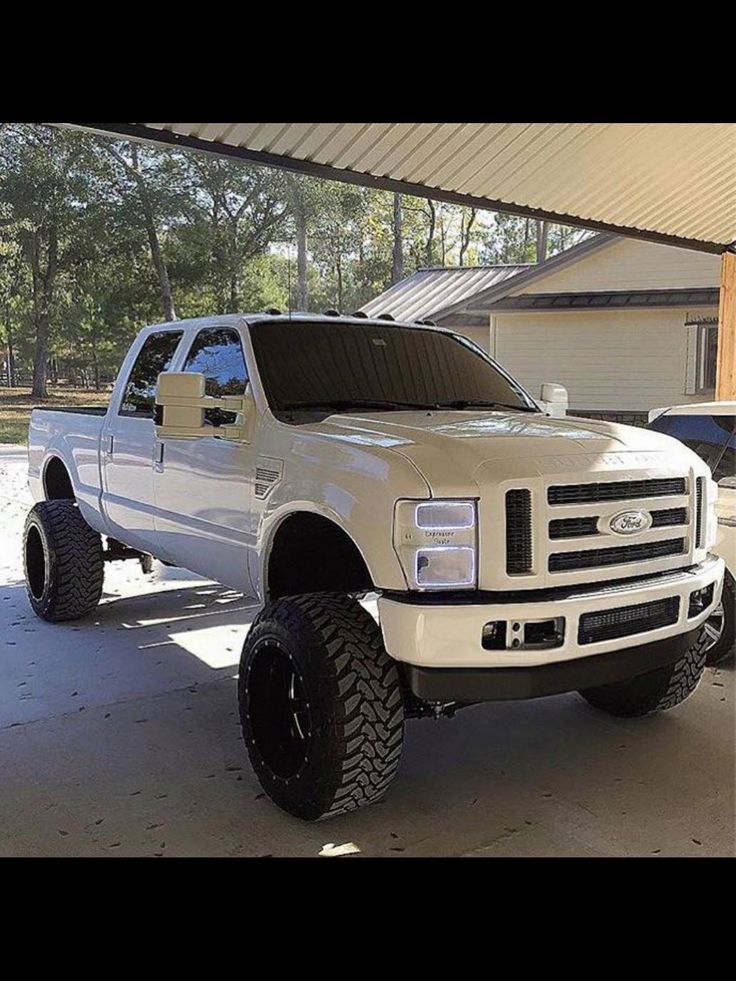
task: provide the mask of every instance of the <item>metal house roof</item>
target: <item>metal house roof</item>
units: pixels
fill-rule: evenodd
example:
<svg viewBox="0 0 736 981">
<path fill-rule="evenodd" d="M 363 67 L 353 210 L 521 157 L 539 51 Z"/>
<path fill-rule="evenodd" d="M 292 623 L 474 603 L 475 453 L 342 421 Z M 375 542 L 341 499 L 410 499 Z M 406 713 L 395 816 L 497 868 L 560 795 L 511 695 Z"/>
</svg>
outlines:
<svg viewBox="0 0 736 981">
<path fill-rule="evenodd" d="M 62 124 L 153 141 L 198 148 L 325 177 L 411 194 L 625 234 L 718 253 L 736 243 L 736 123 L 289 123 L 271 123 L 84 123 Z"/>
<path fill-rule="evenodd" d="M 448 307 L 460 304 L 471 297 L 530 268 L 528 264 L 478 267 L 436 268 L 421 268 L 405 279 L 396 284 L 361 308 L 371 318 L 387 313 L 399 320 L 411 320 L 432 318 Z"/>
</svg>

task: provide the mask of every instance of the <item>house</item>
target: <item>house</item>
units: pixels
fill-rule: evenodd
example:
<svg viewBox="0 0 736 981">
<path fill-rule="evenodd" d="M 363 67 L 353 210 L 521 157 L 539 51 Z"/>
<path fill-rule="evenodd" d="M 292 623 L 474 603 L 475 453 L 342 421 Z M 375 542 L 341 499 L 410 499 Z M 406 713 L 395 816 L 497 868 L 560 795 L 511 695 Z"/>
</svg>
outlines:
<svg viewBox="0 0 736 981">
<path fill-rule="evenodd" d="M 542 382 L 557 382 L 568 388 L 571 413 L 628 422 L 645 422 L 649 408 L 714 398 L 720 261 L 716 255 L 610 235 L 596 235 L 538 265 L 420 269 L 363 307 L 368 315 L 392 314 L 396 319 L 428 319 L 461 332 L 477 342 L 537 396 Z"/>
</svg>

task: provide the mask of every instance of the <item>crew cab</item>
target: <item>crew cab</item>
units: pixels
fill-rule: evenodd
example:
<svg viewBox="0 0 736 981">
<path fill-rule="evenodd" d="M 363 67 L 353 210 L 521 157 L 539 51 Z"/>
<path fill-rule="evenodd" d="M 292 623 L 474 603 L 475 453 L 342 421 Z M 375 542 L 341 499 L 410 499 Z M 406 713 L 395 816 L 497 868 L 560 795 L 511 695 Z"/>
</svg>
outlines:
<svg viewBox="0 0 736 981">
<path fill-rule="evenodd" d="M 716 487 L 704 462 L 680 442 L 660 433 L 547 413 L 504 369 L 466 337 L 425 323 L 271 312 L 206 318 L 151 326 L 141 331 L 124 361 L 107 410 L 33 410 L 29 435 L 29 482 L 36 503 L 26 523 L 24 551 L 28 597 L 37 615 L 56 622 L 88 615 L 100 599 L 105 559 L 151 556 L 229 585 L 260 601 L 262 608 L 244 643 L 238 681 L 240 716 L 249 757 L 266 792 L 284 809 L 307 820 L 333 816 L 382 797 L 399 765 L 405 718 L 442 715 L 484 700 L 527 698 L 576 690 L 603 712 L 632 716 L 673 707 L 694 691 L 704 667 L 701 627 L 721 599 L 723 560 L 709 553 L 716 537 Z"/>
</svg>

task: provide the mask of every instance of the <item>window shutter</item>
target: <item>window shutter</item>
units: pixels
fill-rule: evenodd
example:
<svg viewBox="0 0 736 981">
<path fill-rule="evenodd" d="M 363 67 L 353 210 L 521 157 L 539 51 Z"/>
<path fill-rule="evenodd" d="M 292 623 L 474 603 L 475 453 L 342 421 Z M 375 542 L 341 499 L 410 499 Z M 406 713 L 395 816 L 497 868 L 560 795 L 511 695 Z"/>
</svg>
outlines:
<svg viewBox="0 0 736 981">
<path fill-rule="evenodd" d="M 699 324 L 688 324 L 685 326 L 686 340 L 686 352 L 685 383 L 684 392 L 689 395 L 696 394 L 697 388 L 698 349 L 699 329 Z"/>
</svg>

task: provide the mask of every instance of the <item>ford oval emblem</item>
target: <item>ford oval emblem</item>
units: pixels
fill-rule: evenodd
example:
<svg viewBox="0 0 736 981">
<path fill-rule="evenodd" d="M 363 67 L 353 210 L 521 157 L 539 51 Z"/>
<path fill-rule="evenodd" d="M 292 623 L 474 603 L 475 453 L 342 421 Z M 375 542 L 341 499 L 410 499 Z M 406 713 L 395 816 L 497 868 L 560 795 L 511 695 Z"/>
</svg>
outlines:
<svg viewBox="0 0 736 981">
<path fill-rule="evenodd" d="M 642 533 L 648 530 L 652 524 L 652 515 L 647 511 L 643 509 L 621 511 L 607 520 L 608 529 L 615 534 L 626 536 L 634 535 Z"/>
</svg>

